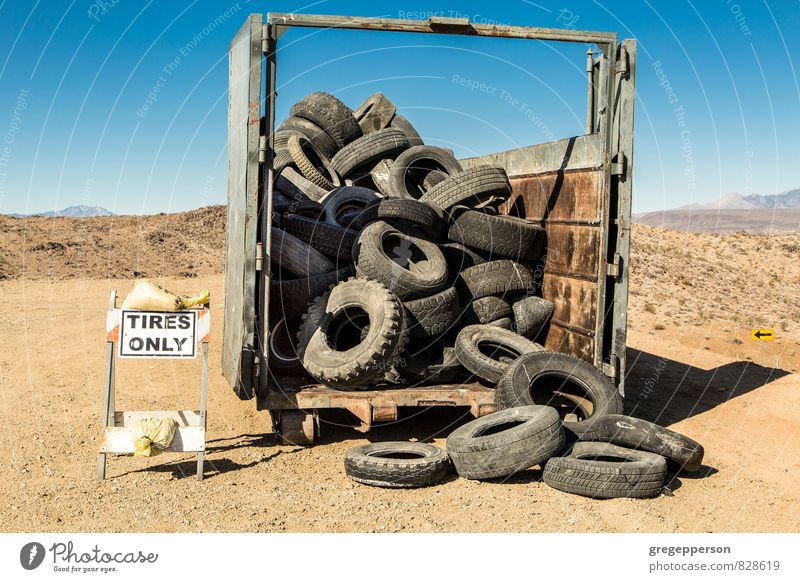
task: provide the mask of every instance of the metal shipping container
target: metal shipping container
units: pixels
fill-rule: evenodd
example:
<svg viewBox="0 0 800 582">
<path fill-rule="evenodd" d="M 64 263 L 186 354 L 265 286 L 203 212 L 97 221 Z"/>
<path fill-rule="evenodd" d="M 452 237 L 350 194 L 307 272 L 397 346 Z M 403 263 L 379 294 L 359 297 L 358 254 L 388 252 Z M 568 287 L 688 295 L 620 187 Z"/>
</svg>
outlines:
<svg viewBox="0 0 800 582">
<path fill-rule="evenodd" d="M 224 342 L 222 360 L 224 374 L 240 398 L 255 398 L 258 410 L 270 409 L 275 427 L 289 441 L 311 444 L 319 409 L 346 408 L 356 417 L 358 430 L 368 431 L 374 422 L 396 420 L 399 407 L 467 406 L 476 417 L 493 411 L 493 391 L 477 384 L 421 387 L 365 391 L 339 391 L 316 385 L 298 387 L 297 391 L 283 391 L 271 376 L 267 359 L 270 251 L 273 177 L 271 139 L 275 124 L 276 53 L 280 37 L 290 27 L 351 29 L 499 37 L 588 44 L 586 63 L 588 86 L 586 134 L 465 160 L 463 166 L 488 163 L 503 166 L 511 179 L 513 195 L 500 211 L 542 222 L 547 234 L 547 251 L 541 266 L 542 295 L 556 304 L 545 347 L 583 358 L 601 371 L 624 392 L 631 203 L 636 40 L 618 41 L 616 33 L 470 23 L 467 18 L 436 18 L 412 20 L 292 14 L 250 15 L 230 46 L 227 256 L 225 278 Z"/>
</svg>

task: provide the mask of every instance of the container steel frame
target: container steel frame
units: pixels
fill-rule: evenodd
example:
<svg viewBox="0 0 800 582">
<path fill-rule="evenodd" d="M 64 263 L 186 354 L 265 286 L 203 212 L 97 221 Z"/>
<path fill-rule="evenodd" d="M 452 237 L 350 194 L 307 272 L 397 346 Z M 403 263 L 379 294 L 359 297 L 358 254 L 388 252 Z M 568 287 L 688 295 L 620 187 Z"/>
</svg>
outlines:
<svg viewBox="0 0 800 582">
<path fill-rule="evenodd" d="M 433 18 L 421 20 L 271 13 L 264 19 L 259 13 L 250 16 L 232 42 L 230 57 L 228 252 L 226 268 L 223 372 L 241 398 L 256 397 L 258 409 L 270 409 L 277 425 L 290 418 L 298 442 L 313 434 L 313 425 L 301 416 L 321 408 L 347 408 L 359 419 L 361 431 L 370 429 L 372 421 L 396 419 L 397 406 L 467 405 L 477 417 L 493 410 L 491 389 L 444 386 L 343 393 L 320 386 L 307 387 L 297 393 L 283 393 L 270 386 L 267 371 L 268 305 L 273 183 L 272 138 L 275 126 L 276 60 L 279 39 L 289 28 L 350 29 L 392 32 L 448 34 L 593 44 L 599 51 L 587 50 L 587 133 L 600 135 L 596 149 L 603 183 L 598 186 L 609 200 L 599 206 L 604 261 L 597 275 L 597 323 L 592 335 L 593 353 L 590 358 L 623 392 L 624 384 L 633 143 L 633 110 L 636 40 L 626 40 L 619 44 L 617 33 L 472 23 L 466 18 Z M 562 169 L 567 165 L 568 148 Z M 262 104 L 265 123 L 261 124 Z"/>
</svg>

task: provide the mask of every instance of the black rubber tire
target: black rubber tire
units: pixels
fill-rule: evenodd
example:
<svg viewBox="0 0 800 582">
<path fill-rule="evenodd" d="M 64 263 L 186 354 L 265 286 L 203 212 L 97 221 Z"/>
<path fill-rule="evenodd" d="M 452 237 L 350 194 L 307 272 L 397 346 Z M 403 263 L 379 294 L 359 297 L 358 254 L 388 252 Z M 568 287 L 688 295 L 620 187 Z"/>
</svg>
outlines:
<svg viewBox="0 0 800 582">
<path fill-rule="evenodd" d="M 471 208 L 490 199 L 506 200 L 511 194 L 511 186 L 505 171 L 501 168 L 490 166 L 480 166 L 455 174 L 433 187 L 422 196 L 421 200 L 437 205 L 445 211 L 457 205 L 463 205 Z"/>
<path fill-rule="evenodd" d="M 351 110 L 337 98 L 330 94 L 322 92 L 315 92 L 308 95 L 296 103 L 291 109 L 291 115 L 307 119 L 311 121 L 324 130 L 333 140 L 340 149 L 362 135 L 361 129 Z"/>
<path fill-rule="evenodd" d="M 592 429 L 592 423 L 588 422 L 592 417 L 610 414 L 621 414 L 623 410 L 623 401 L 618 391 L 599 370 L 584 360 L 563 354 L 552 352 L 540 352 L 523 355 L 509 368 L 497 384 L 495 394 L 495 403 L 498 409 L 509 408 L 522 405 L 544 404 L 553 406 L 555 402 L 562 402 L 562 413 L 580 411 L 584 419 L 577 421 L 565 421 L 563 426 L 577 435 Z M 560 386 L 538 386 L 536 399 L 531 393 L 531 385 L 535 382 L 554 380 L 562 382 Z M 570 381 L 569 391 L 564 391 L 564 380 Z M 576 395 L 570 393 L 576 389 L 583 393 Z"/>
<path fill-rule="evenodd" d="M 398 441 L 394 442 L 371 443 L 355 447 L 346 452 L 344 459 L 345 471 L 348 477 L 357 482 L 372 486 L 394 488 L 405 488 L 429 486 L 440 482 L 448 475 L 451 465 L 448 455 L 443 449 L 427 443 Z"/>
<path fill-rule="evenodd" d="M 283 318 L 276 322 L 270 321 L 271 329 L 268 340 L 268 362 L 269 372 L 273 374 L 295 376 L 305 374 L 305 370 L 300 362 L 295 344 L 298 327 L 297 323 Z"/>
<path fill-rule="evenodd" d="M 279 152 L 276 152 L 273 158 L 272 163 L 273 171 L 277 174 L 294 165 L 295 163 L 291 155 L 288 151 L 283 151 Z"/>
<path fill-rule="evenodd" d="M 515 331 L 521 335 L 530 339 L 535 339 L 546 327 L 553 314 L 554 306 L 552 302 L 536 296 L 528 296 L 513 303 L 511 307 L 513 311 Z"/>
<path fill-rule="evenodd" d="M 358 122 L 364 135 L 379 131 L 389 126 L 396 113 L 396 107 L 384 94 L 377 92 L 368 97 L 359 107 L 354 110 L 354 116 Z"/>
<path fill-rule="evenodd" d="M 379 220 L 384 221 L 401 230 L 408 224 L 414 225 L 426 236 L 433 240 L 437 240 L 441 232 L 443 221 L 442 212 L 427 204 L 411 199 L 388 198 L 378 200 L 368 206 L 354 224 L 354 228 L 362 228 L 368 224 Z"/>
<path fill-rule="evenodd" d="M 477 253 L 458 243 L 447 243 L 438 245 L 448 265 L 449 276 L 448 281 L 448 285 L 454 285 L 462 271 L 476 265 L 485 263 L 486 261 L 482 256 Z"/>
<path fill-rule="evenodd" d="M 398 114 L 396 114 L 390 123 L 390 127 L 394 127 L 403 131 L 407 137 L 409 142 L 412 147 L 425 145 L 422 139 L 411 123 L 404 117 Z"/>
<path fill-rule="evenodd" d="M 461 316 L 461 321 L 464 325 L 487 324 L 496 320 L 508 317 L 512 315 L 512 308 L 510 304 L 502 298 L 493 296 L 487 296 L 470 302 L 464 309 Z"/>
<path fill-rule="evenodd" d="M 416 385 L 425 384 L 444 384 L 456 381 L 462 369 L 452 346 L 447 346 L 440 341 L 434 342 L 430 338 L 408 344 L 404 353 L 396 367 L 398 372 L 403 379 Z"/>
<path fill-rule="evenodd" d="M 506 318 L 502 318 L 488 322 L 486 325 L 491 326 L 497 327 L 511 331 L 513 331 L 512 328 L 513 323 L 511 318 L 507 317 Z"/>
<path fill-rule="evenodd" d="M 458 321 L 460 313 L 456 289 L 450 288 L 431 296 L 403 303 L 407 311 L 407 329 L 412 339 L 419 339 L 439 336 L 455 326 Z"/>
<path fill-rule="evenodd" d="M 451 240 L 486 253 L 492 258 L 506 257 L 519 261 L 530 261 L 536 259 L 540 254 L 545 231 L 541 226 L 525 219 L 509 216 L 489 214 L 457 207 L 450 215 L 447 237 Z"/>
<path fill-rule="evenodd" d="M 355 172 L 368 166 L 372 166 L 382 159 L 391 159 L 396 157 L 403 151 L 410 147 L 407 138 L 403 132 L 395 128 L 386 128 L 363 136 L 355 140 L 344 147 L 332 158 L 331 163 L 338 174 L 344 177 L 348 177 Z"/>
<path fill-rule="evenodd" d="M 421 199 L 425 193 L 423 183 L 426 176 L 433 170 L 438 170 L 452 176 L 462 171 L 461 165 L 449 151 L 442 148 L 431 146 L 416 146 L 408 149 L 398 156 L 392 165 L 389 177 L 389 190 L 392 198 L 408 198 Z"/>
<path fill-rule="evenodd" d="M 509 260 L 497 260 L 483 263 L 466 269 L 461 272 L 457 281 L 462 300 L 469 299 L 473 300 L 492 295 L 503 297 L 506 293 L 529 292 L 535 288 L 534 274 L 528 266 Z"/>
<path fill-rule="evenodd" d="M 283 279 L 273 275 L 270 281 L 270 297 L 269 316 L 272 321 L 285 318 L 289 319 L 300 318 L 307 310 L 311 302 L 329 289 L 333 285 L 350 277 L 353 273 L 353 269 L 349 265 L 335 271 L 301 278 Z"/>
<path fill-rule="evenodd" d="M 408 337 L 405 332 L 404 308 L 398 299 L 380 283 L 358 278 L 352 278 L 331 288 L 329 292 L 317 298 L 304 316 L 298 336 L 298 349 L 302 364 L 312 376 L 325 384 L 344 389 L 368 389 L 370 383 L 383 378 L 405 347 Z M 339 334 L 350 333 L 349 337 Z"/>
<path fill-rule="evenodd" d="M 537 351 L 544 351 L 543 347 L 509 330 L 497 325 L 485 324 L 487 325 L 470 325 L 465 327 L 459 332 L 455 342 L 456 355 L 462 366 L 472 373 L 492 384 L 496 384 L 512 364 L 522 355 Z"/>
<path fill-rule="evenodd" d="M 287 167 L 276 176 L 274 184 L 277 188 L 291 199 L 296 201 L 307 200 L 314 202 L 318 202 L 327 194 L 327 190 L 322 188 L 310 181 L 292 167 Z"/>
<path fill-rule="evenodd" d="M 272 239 L 271 260 L 284 269 L 300 277 L 331 272 L 335 270 L 335 265 L 320 253 L 309 245 L 296 237 L 277 228 L 272 228 Z"/>
<path fill-rule="evenodd" d="M 341 185 L 341 180 L 328 159 L 319 152 L 308 138 L 300 135 L 292 135 L 287 142 L 287 151 L 301 174 L 314 184 L 326 190 L 330 190 Z"/>
<path fill-rule="evenodd" d="M 300 117 L 290 116 L 283 121 L 279 126 L 276 131 L 274 139 L 274 150 L 285 149 L 289 138 L 292 133 L 299 133 L 310 139 L 317 149 L 324 155 L 329 158 L 335 155 L 340 148 L 328 134 L 321 128 L 310 120 Z M 279 133 L 287 135 L 279 137 Z"/>
<path fill-rule="evenodd" d="M 444 288 L 448 275 L 447 266 L 443 256 L 435 244 L 424 239 L 405 234 L 382 221 L 377 221 L 370 224 L 362 230 L 355 244 L 352 255 L 356 265 L 356 272 L 361 277 L 377 281 L 384 285 L 403 301 L 429 296 L 437 293 Z M 391 258 L 387 252 L 387 247 L 391 247 Z"/>
<path fill-rule="evenodd" d="M 465 424 L 454 431 L 447 437 L 447 450 L 458 474 L 466 479 L 489 479 L 505 477 L 544 463 L 563 449 L 565 439 L 559 416 L 554 409 L 543 406 L 525 406 L 492 413 Z"/>
<path fill-rule="evenodd" d="M 302 240 L 321 253 L 329 257 L 343 261 L 350 261 L 353 245 L 358 236 L 358 231 L 292 214 L 286 214 L 281 221 L 282 229 Z"/>
<path fill-rule="evenodd" d="M 544 467 L 543 479 L 546 484 L 558 490 L 597 499 L 605 499 L 622 497 L 633 498 L 646 498 L 658 496 L 663 489 L 667 466 L 665 459 L 658 455 L 644 451 L 631 450 L 606 443 L 582 442 L 574 445 L 570 452 L 565 456 L 551 458 Z M 622 461 L 600 460 L 596 459 L 618 459 Z"/>
<path fill-rule="evenodd" d="M 701 444 L 686 436 L 645 420 L 619 414 L 609 414 L 595 417 L 591 420 L 591 429 L 583 431 L 580 437 L 568 430 L 567 437 L 570 441 L 576 439 L 609 443 L 627 448 L 646 451 L 664 457 L 677 471 L 695 472 L 701 468 L 705 450 Z"/>
<path fill-rule="evenodd" d="M 356 186 L 339 186 L 328 193 L 321 201 L 325 214 L 325 222 L 347 228 L 356 227 L 356 221 L 370 204 L 379 200 L 379 195 L 374 191 L 367 188 Z"/>
</svg>

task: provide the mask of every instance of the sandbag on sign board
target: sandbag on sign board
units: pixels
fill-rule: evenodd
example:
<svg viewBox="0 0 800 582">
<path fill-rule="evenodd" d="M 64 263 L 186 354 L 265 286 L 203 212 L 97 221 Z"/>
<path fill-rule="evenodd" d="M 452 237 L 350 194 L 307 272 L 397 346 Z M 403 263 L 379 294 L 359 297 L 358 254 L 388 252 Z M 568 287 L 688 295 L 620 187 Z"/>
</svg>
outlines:
<svg viewBox="0 0 800 582">
<path fill-rule="evenodd" d="M 173 439 L 178 426 L 176 421 L 168 417 L 163 418 L 144 418 L 139 420 L 134 423 L 131 430 L 134 443 L 134 458 L 143 456 L 147 457 L 156 456 L 169 447 Z"/>
<path fill-rule="evenodd" d="M 210 292 L 204 289 L 197 295 L 190 297 L 180 297 L 162 288 L 147 279 L 136 281 L 133 288 L 122 304 L 122 309 L 133 309 L 145 311 L 154 311 L 173 312 L 188 308 L 199 307 L 208 303 L 210 299 Z"/>
</svg>

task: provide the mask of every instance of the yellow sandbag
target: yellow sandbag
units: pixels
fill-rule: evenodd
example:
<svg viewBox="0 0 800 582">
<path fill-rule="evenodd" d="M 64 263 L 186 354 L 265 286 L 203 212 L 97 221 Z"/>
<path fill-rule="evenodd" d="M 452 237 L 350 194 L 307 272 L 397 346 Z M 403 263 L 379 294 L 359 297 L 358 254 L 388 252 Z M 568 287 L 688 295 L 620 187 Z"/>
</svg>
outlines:
<svg viewBox="0 0 800 582">
<path fill-rule="evenodd" d="M 209 303 L 210 299 L 210 293 L 207 289 L 203 289 L 199 294 L 193 297 L 181 297 L 180 300 L 182 309 L 187 309 L 195 307 L 200 307 Z"/>
<path fill-rule="evenodd" d="M 136 282 L 133 288 L 126 298 L 122 305 L 122 309 L 133 309 L 147 311 L 155 311 L 174 312 L 181 309 L 181 299 L 176 295 L 156 285 L 149 280 L 143 279 Z"/>
<path fill-rule="evenodd" d="M 165 449 L 169 447 L 173 439 L 178 426 L 177 422 L 171 418 L 145 418 L 134 422 L 131 428 L 134 444 L 134 458 L 139 457 L 149 457 L 158 455 Z"/>
</svg>

